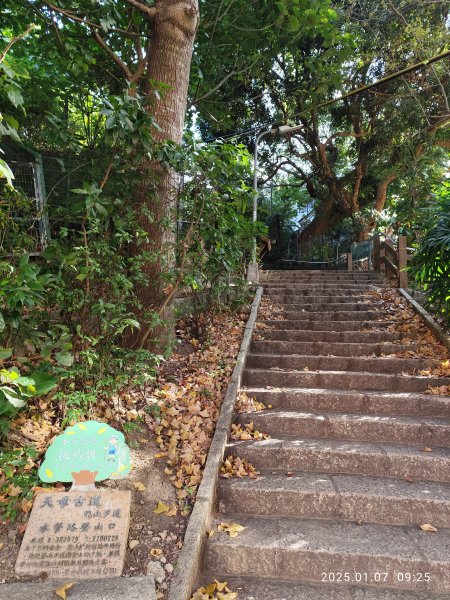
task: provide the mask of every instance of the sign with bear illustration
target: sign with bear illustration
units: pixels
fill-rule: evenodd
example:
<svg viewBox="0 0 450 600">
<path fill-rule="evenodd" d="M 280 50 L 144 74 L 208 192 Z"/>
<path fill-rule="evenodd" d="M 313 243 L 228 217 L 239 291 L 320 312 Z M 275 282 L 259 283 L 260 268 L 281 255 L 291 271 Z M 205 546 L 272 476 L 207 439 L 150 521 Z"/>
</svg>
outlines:
<svg viewBox="0 0 450 600">
<path fill-rule="evenodd" d="M 107 424 L 94 421 L 87 421 L 74 424 L 57 437 L 47 450 L 44 461 L 40 467 L 38 473 L 41 480 L 47 483 L 56 482 L 72 482 L 76 485 L 92 485 L 96 481 L 101 481 L 107 479 L 119 479 L 128 476 L 131 467 L 129 449 L 125 442 L 124 435 Z"/>
</svg>

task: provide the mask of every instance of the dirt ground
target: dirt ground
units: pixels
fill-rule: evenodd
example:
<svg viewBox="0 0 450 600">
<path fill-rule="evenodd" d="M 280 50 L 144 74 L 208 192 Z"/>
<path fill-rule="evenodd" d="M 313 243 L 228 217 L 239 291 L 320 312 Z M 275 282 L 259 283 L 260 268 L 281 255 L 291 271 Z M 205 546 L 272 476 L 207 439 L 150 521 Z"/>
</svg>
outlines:
<svg viewBox="0 0 450 600">
<path fill-rule="evenodd" d="M 110 480 L 97 484 L 98 488 L 130 490 L 132 494 L 130 528 L 123 576 L 154 575 L 158 600 L 166 598 L 181 549 L 194 496 L 183 492 L 191 486 L 197 487 L 201 477 L 201 465 L 206 457 L 229 377 L 233 369 L 249 310 L 245 308 L 242 313 L 220 315 L 206 328 L 208 336 L 204 345 L 182 329 L 176 352 L 163 364 L 153 388 L 144 393 L 140 390 L 131 390 L 123 398 L 124 414 L 131 406 L 134 417 L 124 434 L 130 449 L 132 470 L 128 478 L 114 481 Z M 15 574 L 14 569 L 30 512 L 20 512 L 15 523 L 0 521 L 0 583 L 36 580 L 36 577 L 21 577 Z M 189 439 L 178 442 L 172 464 L 168 458 L 172 429 L 177 427 L 177 411 L 189 420 Z M 155 402 L 155 390 L 161 394 L 159 400 L 162 413 L 156 419 L 145 410 Z M 154 510 L 160 501 L 173 509 L 174 515 L 155 514 Z M 106 419 L 111 426 L 121 429 L 121 421 Z M 187 450 L 190 458 L 185 462 L 179 453 Z M 69 485 L 58 484 L 62 491 L 69 489 Z M 102 421 L 102 414 L 91 416 Z M 160 421 L 165 427 L 156 427 Z M 155 435 L 155 428 L 162 431 Z M 191 424 L 191 413 L 195 415 Z M 180 472 L 184 480 L 179 479 Z M 34 429 L 35 421 L 30 426 Z"/>
<path fill-rule="evenodd" d="M 176 490 L 164 473 L 165 463 L 164 459 L 154 459 L 160 450 L 151 438 L 155 436 L 143 422 L 139 430 L 127 435 L 133 469 L 128 479 L 114 481 L 110 480 L 96 485 L 100 489 L 105 488 L 132 491 L 132 502 L 128 545 L 123 576 L 131 576 L 151 574 L 155 577 L 159 599 L 165 598 L 178 556 L 181 549 L 188 516 L 177 515 L 170 517 L 160 514 L 154 514 L 153 511 L 159 501 L 169 505 L 174 505 L 176 501 Z M 15 523 L 0 522 L 0 583 L 30 581 L 32 577 L 21 577 L 15 574 L 14 567 L 30 513 L 20 515 Z"/>
</svg>

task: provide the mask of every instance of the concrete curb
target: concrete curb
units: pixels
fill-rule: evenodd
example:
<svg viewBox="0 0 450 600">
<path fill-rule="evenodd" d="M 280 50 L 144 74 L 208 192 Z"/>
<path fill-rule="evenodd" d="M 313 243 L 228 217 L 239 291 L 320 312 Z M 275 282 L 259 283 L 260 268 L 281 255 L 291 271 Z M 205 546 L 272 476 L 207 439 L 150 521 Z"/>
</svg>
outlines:
<svg viewBox="0 0 450 600">
<path fill-rule="evenodd" d="M 67 598 L 73 600 L 155 600 L 156 596 L 154 579 L 151 575 L 142 577 L 124 577 L 109 579 L 86 580 L 76 583 L 67 593 Z M 56 600 L 55 590 L 62 586 L 65 582 L 61 580 L 57 581 L 47 580 L 43 581 L 24 582 L 0 585 L 0 597 L 4 600 Z M 67 582 L 76 582 L 76 579 L 68 578 Z"/>
<path fill-rule="evenodd" d="M 426 310 L 406 292 L 403 288 L 399 288 L 400 293 L 411 305 L 418 315 L 422 317 L 427 327 L 431 330 L 441 343 L 445 346 L 450 350 L 450 335 L 446 334 L 440 326 Z"/>
<path fill-rule="evenodd" d="M 196 500 L 185 535 L 183 547 L 177 562 L 176 571 L 169 590 L 168 600 L 189 600 L 195 585 L 201 563 L 203 549 L 207 529 L 213 510 L 217 493 L 219 470 L 222 462 L 234 411 L 235 402 L 240 385 L 243 371 L 253 332 L 262 295 L 262 287 L 258 287 L 255 296 L 245 330 L 239 353 L 236 360 L 236 364 L 229 383 L 206 462 L 201 483 L 198 491 Z"/>
</svg>

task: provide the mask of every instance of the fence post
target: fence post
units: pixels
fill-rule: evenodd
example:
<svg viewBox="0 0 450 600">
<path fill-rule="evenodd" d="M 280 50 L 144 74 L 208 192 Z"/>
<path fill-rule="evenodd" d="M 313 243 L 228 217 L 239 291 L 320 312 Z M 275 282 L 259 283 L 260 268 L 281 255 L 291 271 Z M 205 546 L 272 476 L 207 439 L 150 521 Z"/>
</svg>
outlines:
<svg viewBox="0 0 450 600">
<path fill-rule="evenodd" d="M 374 267 L 374 271 L 376 272 L 380 272 L 380 237 L 381 236 L 377 235 L 374 238 L 373 248 L 374 262 L 373 260 Z"/>
<path fill-rule="evenodd" d="M 352 271 L 353 270 L 352 253 L 352 252 L 348 253 L 347 254 L 347 269 L 348 271 Z"/>
<path fill-rule="evenodd" d="M 400 288 L 407 289 L 408 285 L 408 275 L 406 270 L 407 264 L 407 237 L 403 235 L 398 237 L 398 284 Z"/>
</svg>

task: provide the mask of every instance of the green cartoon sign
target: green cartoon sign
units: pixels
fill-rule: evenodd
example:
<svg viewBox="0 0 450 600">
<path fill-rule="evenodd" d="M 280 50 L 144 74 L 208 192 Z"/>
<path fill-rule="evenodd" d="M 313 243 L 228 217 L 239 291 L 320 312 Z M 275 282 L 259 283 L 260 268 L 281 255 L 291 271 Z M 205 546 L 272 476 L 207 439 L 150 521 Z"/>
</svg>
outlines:
<svg viewBox="0 0 450 600">
<path fill-rule="evenodd" d="M 128 446 L 126 445 L 124 435 L 107 424 L 94 421 L 87 421 L 78 423 L 66 429 L 64 433 L 58 436 L 47 450 L 44 462 L 40 467 L 38 473 L 41 480 L 48 483 L 57 481 L 66 482 L 72 481 L 77 485 L 89 485 L 108 478 L 115 479 L 124 478 L 129 474 L 131 466 Z"/>
</svg>

